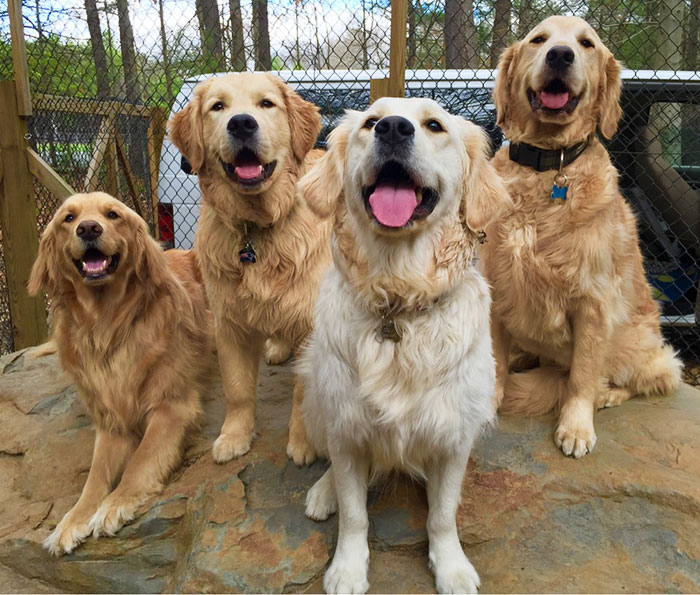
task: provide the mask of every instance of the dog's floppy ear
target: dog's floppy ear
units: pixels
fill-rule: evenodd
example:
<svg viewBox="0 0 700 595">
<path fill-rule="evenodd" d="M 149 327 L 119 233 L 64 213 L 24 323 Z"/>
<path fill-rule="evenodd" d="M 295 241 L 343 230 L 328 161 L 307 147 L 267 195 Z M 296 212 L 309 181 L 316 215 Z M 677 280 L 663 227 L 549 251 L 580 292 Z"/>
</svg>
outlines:
<svg viewBox="0 0 700 595">
<path fill-rule="evenodd" d="M 602 72 L 599 95 L 599 119 L 598 124 L 600 132 L 606 138 L 610 140 L 617 130 L 618 123 L 622 114 L 622 110 L 619 103 L 621 94 L 621 65 L 609 51 L 603 73 Z"/>
<path fill-rule="evenodd" d="M 53 219 L 42 234 L 39 246 L 38 255 L 32 267 L 28 284 L 28 293 L 33 296 L 37 296 L 43 291 L 47 293 L 50 297 L 55 295 L 58 290 L 58 278 L 57 274 L 58 266 L 58 259 L 56 241 L 54 231 Z"/>
<path fill-rule="evenodd" d="M 347 114 L 339 125 L 331 132 L 327 140 L 328 150 L 298 182 L 298 189 L 314 213 L 322 219 L 332 214 L 343 189 L 347 143 L 351 124 Z"/>
<path fill-rule="evenodd" d="M 306 155 L 313 147 L 321 128 L 321 119 L 318 106 L 305 100 L 281 80 L 273 75 L 268 75 L 275 79 L 281 90 L 285 103 L 291 136 L 291 145 L 295 158 L 299 163 L 303 162 Z"/>
<path fill-rule="evenodd" d="M 140 281 L 153 286 L 160 286 L 165 280 L 165 275 L 167 264 L 161 247 L 156 240 L 151 237 L 147 224 L 141 217 L 134 213 L 130 217 L 134 221 L 135 229 L 135 234 L 133 255 L 134 261 L 134 268 L 136 276 Z"/>
<path fill-rule="evenodd" d="M 520 46 L 520 42 L 516 42 L 507 48 L 500 57 L 496 79 L 493 93 L 493 97 L 497 116 L 497 124 L 503 128 L 507 114 L 507 106 L 509 103 L 509 94 L 515 70 L 515 66 Z"/>
<path fill-rule="evenodd" d="M 206 82 L 199 85 L 195 90 L 195 95 L 185 108 L 171 116 L 168 124 L 169 138 L 191 165 L 194 171 L 198 172 L 204 162 L 205 154 L 205 148 L 203 134 L 203 127 L 201 115 L 201 96 L 205 88 Z"/>
<path fill-rule="evenodd" d="M 490 144 L 488 136 L 485 131 L 473 123 L 463 120 L 463 136 L 466 153 L 466 161 L 463 177 L 463 192 L 461 208 L 464 216 L 466 225 L 471 231 L 476 232 L 482 231 L 492 222 L 504 213 L 512 205 L 512 201 L 502 180 L 489 160 Z"/>
</svg>

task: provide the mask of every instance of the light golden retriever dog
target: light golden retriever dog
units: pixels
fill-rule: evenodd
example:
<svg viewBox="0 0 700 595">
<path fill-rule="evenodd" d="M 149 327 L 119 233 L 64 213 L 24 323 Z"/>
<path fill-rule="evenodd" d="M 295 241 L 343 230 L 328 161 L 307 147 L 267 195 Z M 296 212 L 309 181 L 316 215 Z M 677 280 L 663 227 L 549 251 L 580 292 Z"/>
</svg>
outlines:
<svg viewBox="0 0 700 595">
<path fill-rule="evenodd" d="M 307 494 L 306 515 L 319 521 L 339 510 L 339 536 L 334 558 L 323 579 L 326 592 L 363 593 L 368 589 L 367 490 L 370 479 L 396 468 L 426 480 L 429 505 L 427 528 L 430 544 L 429 557 L 439 592 L 476 592 L 480 578 L 463 552 L 458 536 L 455 518 L 468 457 L 474 440 L 495 417 L 493 396 L 495 373 L 489 330 L 489 289 L 475 265 L 475 248 L 480 230 L 508 204 L 506 192 L 487 159 L 487 137 L 476 125 L 451 115 L 430 99 L 382 99 L 376 102 L 365 112 L 349 112 L 330 138 L 330 150 L 300 182 L 300 190 L 322 216 L 336 207 L 333 264 L 322 281 L 312 338 L 300 364 L 306 379 L 304 417 L 309 437 L 318 452 L 331 459 L 332 466 Z"/>
<path fill-rule="evenodd" d="M 501 149 L 494 158 L 495 167 L 509 183 L 514 209 L 489 228 L 485 254 L 486 273 L 492 287 L 492 331 L 497 367 L 497 398 L 503 412 L 538 414 L 554 409 L 560 413 L 553 439 L 565 454 L 579 458 L 592 450 L 597 440 L 592 417 L 596 408 L 617 405 L 634 395 L 667 394 L 679 385 L 681 364 L 660 334 L 658 311 L 645 278 L 634 216 L 618 189 L 618 175 L 595 131 L 611 139 L 620 117 L 620 65 L 587 22 L 575 17 L 553 16 L 538 24 L 524 39 L 508 48 L 501 58 L 494 94 L 498 121 L 512 145 Z M 540 366 L 526 371 L 509 370 L 509 355 L 519 350 L 538 357 Z"/>
<path fill-rule="evenodd" d="M 226 419 L 213 448 L 213 458 L 220 464 L 249 451 L 253 435 L 259 362 L 266 339 L 272 339 L 267 359 L 278 362 L 304 341 L 313 326 L 313 311 L 322 275 L 330 261 L 330 220 L 320 220 L 296 192 L 296 180 L 323 151 L 311 151 L 321 126 L 317 107 L 304 100 L 277 77 L 267 74 L 242 73 L 215 77 L 197 86 L 193 100 L 170 120 L 170 138 L 197 171 L 203 199 L 195 242 L 215 320 L 216 340 L 227 408 Z M 303 392 L 298 382 L 294 392 L 287 453 L 298 465 L 316 458 L 307 441 L 299 410 Z"/>
<path fill-rule="evenodd" d="M 196 426 L 200 411 L 200 394 L 208 378 L 213 358 L 213 326 L 200 273 L 193 253 L 172 250 L 164 253 L 158 243 L 150 237 L 146 223 L 128 207 L 105 193 L 75 194 L 60 207 L 42 235 L 39 252 L 30 277 L 29 289 L 32 294 L 47 292 L 52 303 L 53 337 L 62 366 L 72 379 L 97 429 L 92 464 L 80 498 L 43 544 L 55 555 L 69 553 L 90 534 L 113 534 L 132 518 L 145 500 L 159 492 L 171 471 L 181 462 L 186 435 Z"/>
</svg>

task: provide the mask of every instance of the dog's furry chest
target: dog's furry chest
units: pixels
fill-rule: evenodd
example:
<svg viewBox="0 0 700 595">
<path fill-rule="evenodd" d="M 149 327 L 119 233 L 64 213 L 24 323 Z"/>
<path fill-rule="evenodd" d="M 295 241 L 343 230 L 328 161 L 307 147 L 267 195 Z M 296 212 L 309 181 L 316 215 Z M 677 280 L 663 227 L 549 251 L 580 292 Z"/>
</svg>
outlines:
<svg viewBox="0 0 700 595">
<path fill-rule="evenodd" d="M 493 414 L 491 399 L 494 377 L 488 325 L 488 289 L 483 279 L 477 275 L 426 311 L 413 312 L 398 316 L 395 321 L 402 337 L 398 344 L 390 340 L 379 341 L 376 336 L 382 320 L 360 306 L 335 270 L 324 281 L 317 313 L 317 335 L 314 340 L 315 364 L 323 369 L 323 377 L 333 377 L 333 386 L 322 387 L 326 419 L 342 434 L 342 439 L 353 441 L 370 451 L 374 469 L 385 470 L 397 467 L 419 475 L 428 458 L 471 441 Z"/>
<path fill-rule="evenodd" d="M 628 240 L 613 221 L 622 217 L 623 202 L 614 185 L 609 184 L 606 177 L 597 172 L 588 179 L 585 171 L 573 174 L 570 178 L 566 204 L 555 204 L 549 196 L 552 182 L 550 172 L 539 173 L 528 171 L 510 185 L 515 206 L 513 211 L 492 226 L 486 248 L 486 272 L 492 286 L 494 309 L 513 337 L 527 348 L 540 353 L 535 347 L 541 345 L 566 349 L 572 342 L 570 315 L 581 300 L 622 304 L 623 281 L 618 273 L 617 254 Z M 501 159 L 500 170 L 508 173 L 508 164 Z M 610 163 L 603 162 L 600 167 L 605 173 Z"/>
<path fill-rule="evenodd" d="M 69 332 L 69 343 L 60 340 L 59 344 L 71 345 L 70 349 L 59 350 L 59 357 L 64 368 L 70 374 L 78 388 L 81 397 L 95 425 L 100 428 L 121 432 L 131 431 L 144 427 L 147 404 L 140 399 L 143 380 L 136 369 L 139 350 L 128 344 L 101 346 L 96 346 L 89 333 L 84 333 L 80 339 L 79 334 Z"/>
<path fill-rule="evenodd" d="M 320 223 L 313 233 L 292 233 L 299 225 L 293 215 L 279 228 L 252 231 L 250 239 L 255 249 L 257 259 L 255 263 L 241 263 L 239 253 L 247 241 L 242 233 L 235 233 L 208 215 L 203 217 L 197 235 L 197 248 L 211 307 L 220 323 L 224 321 L 244 329 L 252 329 L 268 335 L 280 334 L 294 343 L 303 339 L 312 326 L 313 309 L 321 277 L 330 260 L 329 238 L 330 222 Z"/>
</svg>

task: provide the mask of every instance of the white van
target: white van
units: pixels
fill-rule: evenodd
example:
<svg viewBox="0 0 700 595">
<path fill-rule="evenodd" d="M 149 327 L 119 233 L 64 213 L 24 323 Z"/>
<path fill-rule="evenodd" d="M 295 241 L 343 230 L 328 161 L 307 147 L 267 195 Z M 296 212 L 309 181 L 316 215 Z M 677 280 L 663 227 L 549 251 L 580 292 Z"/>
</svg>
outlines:
<svg viewBox="0 0 700 595">
<path fill-rule="evenodd" d="M 406 74 L 407 96 L 426 96 L 436 99 L 450 111 L 464 116 L 495 131 L 494 111 L 490 98 L 495 70 L 408 70 Z M 196 176 L 188 174 L 182 167 L 182 156 L 166 136 L 162 146 L 158 185 L 160 238 L 166 246 L 187 249 L 192 248 L 199 211 L 200 192 Z M 325 145 L 325 138 L 346 108 L 365 110 L 369 102 L 369 79 L 388 77 L 388 70 L 348 70 L 294 71 L 284 70 L 276 73 L 305 98 L 321 107 L 322 127 L 318 145 Z M 215 75 L 202 75 L 184 81 L 173 107 L 173 112 L 183 109 L 192 97 L 194 88 L 200 82 Z"/>
</svg>

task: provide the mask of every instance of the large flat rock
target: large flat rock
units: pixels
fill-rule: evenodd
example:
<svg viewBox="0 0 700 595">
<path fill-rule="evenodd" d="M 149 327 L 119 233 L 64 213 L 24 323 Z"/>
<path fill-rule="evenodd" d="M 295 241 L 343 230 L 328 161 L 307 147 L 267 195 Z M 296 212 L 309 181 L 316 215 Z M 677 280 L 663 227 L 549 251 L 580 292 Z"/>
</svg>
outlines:
<svg viewBox="0 0 700 595">
<path fill-rule="evenodd" d="M 208 453 L 224 415 L 220 387 L 215 383 L 205 401 L 206 421 L 166 491 L 147 505 L 144 514 L 114 537 L 90 540 L 70 556 L 54 560 L 39 544 L 77 499 L 89 467 L 94 432 L 72 386 L 59 369 L 55 355 L 34 359 L 29 351 L 0 358 L 0 502 L 0 592 L 82 591 L 87 592 L 238 592 L 317 592 L 337 535 L 337 518 L 318 524 L 303 516 L 305 492 L 327 467 L 324 461 L 299 469 L 285 458 L 286 426 L 291 404 L 292 378 L 289 366 L 262 369 L 256 442 L 248 455 L 219 467 Z M 671 399 L 637 399 L 596 415 L 599 440 L 594 453 L 581 460 L 566 459 L 552 443 L 553 419 L 502 418 L 497 428 L 479 442 L 470 462 L 459 513 L 460 534 L 468 555 L 482 577 L 482 592 L 700 592 L 700 392 L 684 385 Z M 427 564 L 425 492 L 419 482 L 394 476 L 370 492 L 371 587 L 374 592 L 433 592 L 434 586 Z"/>
</svg>

